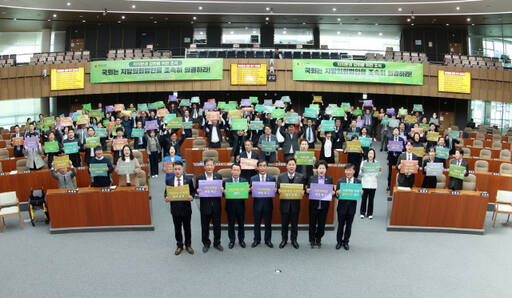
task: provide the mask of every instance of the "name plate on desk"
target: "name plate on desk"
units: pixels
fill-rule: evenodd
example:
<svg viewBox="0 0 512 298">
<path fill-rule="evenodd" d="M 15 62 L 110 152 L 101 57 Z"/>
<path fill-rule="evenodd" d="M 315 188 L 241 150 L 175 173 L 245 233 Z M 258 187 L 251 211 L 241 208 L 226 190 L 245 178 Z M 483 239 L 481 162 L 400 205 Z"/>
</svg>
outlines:
<svg viewBox="0 0 512 298">
<path fill-rule="evenodd" d="M 138 191 L 145 191 L 146 189 L 146 187 L 144 186 L 139 186 L 135 187 L 135 190 Z"/>
<path fill-rule="evenodd" d="M 460 192 L 458 191 L 451 191 L 450 194 L 455 195 L 460 195 Z"/>
<path fill-rule="evenodd" d="M 101 192 L 109 192 L 112 190 L 109 188 L 103 188 L 102 187 Z"/>
<path fill-rule="evenodd" d="M 4 172 L 0 172 L 0 176 L 5 176 L 6 174 Z"/>
<path fill-rule="evenodd" d="M 485 197 L 490 197 L 490 194 L 487 192 L 482 192 L 481 191 L 480 196 Z"/>
<path fill-rule="evenodd" d="M 26 174 L 30 173 L 30 170 L 26 170 L 24 171 L 22 172 Z"/>
<path fill-rule="evenodd" d="M 78 193 L 78 189 L 69 189 L 65 192 L 67 193 L 74 194 Z"/>
<path fill-rule="evenodd" d="M 496 176 L 500 176 L 500 173 L 497 172 L 493 172 L 493 175 Z"/>
<path fill-rule="evenodd" d="M 468 170 L 469 175 L 470 174 L 474 174 L 476 172 L 472 170 Z"/>
<path fill-rule="evenodd" d="M 429 190 L 425 188 L 421 188 L 417 191 L 420 193 L 428 193 L 429 191 Z"/>
</svg>

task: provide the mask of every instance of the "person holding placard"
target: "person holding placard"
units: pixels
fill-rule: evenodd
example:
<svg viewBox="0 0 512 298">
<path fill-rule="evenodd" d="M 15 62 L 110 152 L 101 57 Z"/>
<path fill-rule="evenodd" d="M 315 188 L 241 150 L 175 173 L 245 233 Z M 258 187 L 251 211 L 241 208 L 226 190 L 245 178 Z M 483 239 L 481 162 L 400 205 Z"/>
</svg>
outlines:
<svg viewBox="0 0 512 298">
<path fill-rule="evenodd" d="M 112 150 L 114 154 L 114 163 L 116 163 L 119 158 L 122 154 L 121 153 L 122 147 L 116 150 L 114 145 L 114 141 L 117 140 L 121 140 L 125 139 L 123 130 L 121 127 L 117 127 L 119 128 L 116 128 L 116 135 L 115 137 L 111 139 Z"/>
<path fill-rule="evenodd" d="M 397 167 L 400 172 L 398 175 L 398 187 L 412 187 L 414 184 L 415 174 L 411 173 L 402 173 L 401 169 L 402 165 L 402 161 L 415 161 L 418 163 L 422 160 L 412 152 L 413 148 L 413 144 L 410 139 L 406 144 L 406 152 L 402 153 L 398 159 L 397 163 Z M 418 168 L 418 164 L 415 164 L 416 172 Z"/>
<path fill-rule="evenodd" d="M 161 156 L 161 148 L 159 140 L 156 134 L 155 130 L 151 130 L 146 136 L 147 151 L 150 164 L 150 171 L 151 177 L 158 177 L 158 168 L 159 156 Z"/>
<path fill-rule="evenodd" d="M 313 167 L 316 161 L 316 157 L 313 151 L 309 151 L 309 146 L 307 141 L 306 140 L 302 140 L 300 144 L 300 149 L 298 152 L 309 152 L 306 154 L 311 154 L 312 157 L 306 157 L 307 161 L 305 164 L 304 159 L 299 160 L 297 154 L 297 151 L 294 157 L 296 161 L 297 164 L 296 169 L 297 172 L 302 174 L 304 178 L 305 177 L 309 177 L 313 176 Z"/>
<path fill-rule="evenodd" d="M 73 179 L 76 175 L 76 169 L 73 165 L 71 161 L 69 161 L 69 166 L 71 170 L 69 172 L 67 168 L 60 168 L 56 169 L 52 167 L 50 171 L 51 175 L 58 181 L 59 189 L 68 189 L 76 187 L 73 183 Z"/>
<path fill-rule="evenodd" d="M 95 147 L 101 145 L 97 143 L 93 143 L 91 144 L 87 142 L 89 141 L 87 140 L 96 139 L 95 131 L 93 127 L 89 127 L 87 130 L 87 134 L 86 143 L 82 144 L 81 149 L 84 153 L 84 162 L 89 165 L 90 160 L 94 158 L 95 155 L 94 150 Z"/>
<path fill-rule="evenodd" d="M 164 171 L 165 171 L 165 163 L 167 163 L 169 162 L 173 164 L 177 161 L 179 161 L 183 162 L 182 156 L 176 155 L 176 150 L 174 146 L 171 146 L 169 149 L 169 155 L 165 156 L 163 160 L 162 166 Z M 166 175 L 165 179 L 167 179 L 173 174 L 169 173 L 166 173 Z"/>
<path fill-rule="evenodd" d="M 360 172 L 360 168 L 361 162 L 363 158 L 364 152 L 363 148 L 361 146 L 361 150 L 357 152 L 349 152 L 347 149 L 347 162 L 353 165 L 354 167 L 355 173 L 355 177 L 357 178 Z M 351 140 L 353 142 L 359 142 L 359 137 L 356 135 L 354 135 Z"/>
<path fill-rule="evenodd" d="M 213 228 L 213 247 L 222 252 L 223 248 L 221 244 L 221 215 L 222 211 L 221 207 L 222 187 L 217 186 L 216 191 L 218 192 L 217 196 L 208 196 L 201 191 L 202 183 L 214 183 L 211 181 L 220 181 L 222 186 L 222 177 L 219 173 L 214 172 L 215 164 L 213 159 L 206 159 L 204 162 L 204 166 L 205 172 L 196 177 L 196 186 L 198 187 L 197 192 L 200 198 L 201 229 L 202 233 L 203 253 L 205 253 L 209 250 L 211 243 L 209 236 L 210 221 L 212 222 Z"/>
<path fill-rule="evenodd" d="M 354 217 L 356 210 L 357 204 L 357 200 L 353 198 L 349 199 L 343 199 L 342 188 L 345 184 L 361 184 L 361 181 L 357 178 L 354 177 L 355 169 L 354 164 L 348 163 L 345 167 L 345 173 L 346 177 L 339 179 L 337 183 L 336 192 L 336 197 L 338 197 L 337 216 L 338 222 L 337 233 L 336 237 L 337 241 L 336 249 L 338 250 L 343 246 L 345 250 L 349 250 L 349 239 L 351 235 L 351 230 Z M 361 189 L 361 196 L 363 192 Z"/>
<path fill-rule="evenodd" d="M 389 190 L 391 180 L 392 170 L 392 166 L 396 166 L 400 155 L 404 150 L 405 148 L 405 144 L 403 140 L 399 135 L 399 129 L 394 127 L 393 132 L 393 136 L 389 139 L 388 144 L 388 158 L 387 156 L 388 164 L 388 181 L 387 190 Z"/>
<path fill-rule="evenodd" d="M 361 120 L 364 120 L 364 126 L 367 130 L 368 134 L 373 137 L 373 133 L 372 128 L 374 124 L 375 120 L 371 109 L 366 108 L 364 112 L 363 119 Z"/>
<path fill-rule="evenodd" d="M 297 241 L 298 229 L 298 223 L 301 199 L 284 199 L 280 198 L 280 208 L 282 223 L 281 227 L 282 229 L 282 240 L 279 246 L 282 249 L 287 245 L 289 224 L 291 223 L 291 228 L 290 237 L 292 245 L 296 250 L 300 247 Z M 281 188 L 281 184 L 298 184 L 305 185 L 306 180 L 302 174 L 296 172 L 297 167 L 295 158 L 288 158 L 287 163 L 286 161 L 287 172 L 280 174 L 277 181 L 277 186 L 279 190 L 279 194 L 282 196 L 283 192 Z M 305 193 L 302 190 L 302 195 Z"/>
<path fill-rule="evenodd" d="M 319 160 L 316 166 L 317 170 L 317 175 L 311 177 L 307 185 L 306 191 L 309 195 L 309 241 L 312 248 L 316 247 L 321 248 L 321 240 L 325 233 L 325 227 L 327 215 L 330 206 L 330 202 L 332 199 L 332 192 L 334 191 L 333 178 L 329 176 L 326 176 L 328 166 L 327 162 L 323 160 Z M 327 191 L 327 195 L 322 197 L 319 196 L 320 191 Z M 324 184 L 326 188 L 329 186 L 330 190 L 327 189 L 323 188 Z M 317 188 L 319 192 L 316 194 Z M 329 191 L 330 191 L 330 195 L 328 195 Z"/>
<path fill-rule="evenodd" d="M 433 133 L 430 135 L 434 136 L 436 132 L 437 133 L 438 133 L 436 124 L 431 123 L 429 126 L 429 131 L 426 133 L 427 137 L 426 151 L 429 152 L 430 147 L 434 147 L 437 145 L 439 137 L 439 134 L 435 139 L 435 140 L 431 137 L 430 141 L 429 138 L 429 133 Z M 422 118 L 425 119 L 427 118 Z"/>
<path fill-rule="evenodd" d="M 53 167 L 52 166 L 53 161 L 54 157 L 59 155 L 63 152 L 63 148 L 61 143 L 57 141 L 56 140 L 54 132 L 50 131 L 48 135 L 48 140 L 49 141 L 45 142 L 45 146 L 44 150 L 47 157 L 48 165 L 49 168 Z"/>
<path fill-rule="evenodd" d="M 368 152 L 367 156 L 367 160 L 364 160 L 361 165 L 361 176 L 363 192 L 362 195 L 362 200 L 360 208 L 360 216 L 362 220 L 366 215 L 370 220 L 374 218 L 373 217 L 374 200 L 375 194 L 378 184 L 378 177 L 382 171 L 379 161 L 375 161 L 375 151 L 372 147 Z"/>
<path fill-rule="evenodd" d="M 444 169 L 444 162 L 443 160 L 436 157 L 436 148 L 434 147 L 430 147 L 428 152 L 428 156 L 424 159 L 423 158 L 422 168 L 425 175 L 424 179 L 422 183 L 422 188 L 436 188 L 437 180 L 437 176 L 428 176 L 427 173 L 427 169 L 429 166 L 429 164 L 440 163 L 442 164 Z"/>
<path fill-rule="evenodd" d="M 382 119 L 381 120 L 381 145 L 380 152 L 384 151 L 382 150 L 388 151 L 387 147 L 388 141 L 388 140 L 392 138 L 392 132 L 390 127 L 389 126 L 389 119 L 387 114 L 384 114 Z"/>
<path fill-rule="evenodd" d="M 165 134 L 163 137 L 163 141 L 159 143 L 162 145 L 164 152 L 164 156 L 168 155 L 169 149 L 171 146 L 175 146 L 176 154 L 181 156 L 181 146 L 185 140 L 186 139 L 185 134 L 182 133 L 181 137 L 178 141 L 177 131 L 176 130 L 172 130 L 168 135 L 168 137 L 167 138 Z"/>
<path fill-rule="evenodd" d="M 94 149 L 95 154 L 94 158 L 90 160 L 89 165 L 89 170 L 91 174 L 91 187 L 106 187 L 110 186 L 111 182 L 110 176 L 113 171 L 113 166 L 110 160 L 104 157 L 102 148 L 100 146 L 96 146 Z M 104 166 L 103 170 L 97 175 L 93 175 L 93 170 L 99 165 Z M 96 166 L 93 165 L 96 164 Z"/>
<path fill-rule="evenodd" d="M 448 188 L 454 190 L 461 190 L 463 185 L 463 179 L 457 178 L 451 173 L 453 172 L 452 168 L 461 167 L 465 168 L 463 171 L 463 176 L 466 176 L 465 177 L 469 175 L 468 168 L 468 163 L 467 161 L 463 159 L 464 152 L 462 148 L 460 148 L 455 151 L 455 159 L 450 160 L 450 173 L 449 175 L 450 177 L 448 185 Z"/>
<path fill-rule="evenodd" d="M 83 152 L 85 144 L 86 144 L 87 133 L 87 129 L 85 124 L 81 124 L 76 126 L 78 127 L 76 130 L 76 135 L 78 139 L 78 143 L 80 147 L 80 151 Z"/>
<path fill-rule="evenodd" d="M 298 141 L 299 137 L 303 134 L 302 130 L 296 132 L 295 127 L 294 125 L 288 125 L 287 129 L 285 132 L 284 126 L 280 128 L 280 132 L 281 134 L 284 138 L 284 142 L 282 147 L 285 161 L 289 159 L 287 158 L 293 158 L 295 152 L 299 150 L 299 145 Z"/>
<path fill-rule="evenodd" d="M 314 149 L 316 140 L 316 126 L 311 118 L 307 118 L 305 121 L 307 122 L 306 126 L 302 127 L 302 131 L 306 141 L 308 142 L 308 145 L 310 149 Z"/>
<path fill-rule="evenodd" d="M 257 152 L 253 151 L 252 142 L 252 141 L 248 139 L 244 143 L 244 151 L 240 153 L 240 156 L 239 156 L 242 168 L 244 168 L 244 165 L 242 161 L 246 160 L 247 159 L 257 165 L 257 161 L 259 160 L 259 157 Z M 251 177 L 252 177 L 257 174 L 256 168 L 257 166 L 253 169 L 242 169 L 241 176 L 247 180 L 248 181 L 250 181 Z"/>
<path fill-rule="evenodd" d="M 238 226 L 238 235 L 239 245 L 243 248 L 247 247 L 244 240 L 245 236 L 244 220 L 245 214 L 245 199 L 230 199 L 226 198 L 226 203 L 225 208 L 227 213 L 228 221 L 228 236 L 230 241 L 228 246 L 231 250 L 234 246 L 235 240 L 235 219 Z M 241 172 L 241 168 L 240 164 L 234 163 L 231 167 L 232 176 L 228 178 L 223 181 L 223 191 L 226 197 L 229 195 L 226 190 L 226 183 L 238 183 L 249 182 L 244 178 L 240 176 Z"/>
<path fill-rule="evenodd" d="M 456 144 L 458 144 L 460 143 L 459 139 L 454 138 L 450 136 L 451 128 L 452 127 L 448 127 L 446 130 L 445 135 L 445 139 L 446 145 L 450 150 L 450 155 L 456 154 Z"/>
<path fill-rule="evenodd" d="M 136 127 L 137 131 L 142 132 L 140 136 L 134 137 L 133 136 L 135 134 L 135 130 L 132 130 L 132 138 L 134 139 L 134 149 L 138 150 L 141 149 L 146 149 L 147 146 L 146 139 L 144 132 L 144 129 L 142 121 L 137 121 Z"/>
<path fill-rule="evenodd" d="M 221 132 L 222 125 L 221 124 L 218 120 L 212 120 L 211 123 L 206 126 L 206 133 L 208 141 L 208 147 L 211 148 L 220 148 L 221 146 L 222 137 Z"/>
<path fill-rule="evenodd" d="M 37 170 L 41 169 L 44 165 L 44 161 L 41 157 L 41 154 L 43 154 L 43 150 L 38 140 L 34 147 L 30 146 L 26 143 L 25 142 L 24 150 L 24 154 L 26 157 L 26 166 L 31 170 Z M 39 138 L 36 134 L 32 133 L 28 134 L 28 138 L 34 138 L 37 140 Z M 25 141 L 27 141 L 26 137 Z"/>
<path fill-rule="evenodd" d="M 245 143 L 245 142 L 250 139 L 246 135 L 244 130 L 235 130 L 237 131 L 233 131 L 233 135 L 232 139 L 233 141 L 231 153 L 231 156 L 234 162 L 240 162 L 240 154 L 244 151 Z"/>
<path fill-rule="evenodd" d="M 80 167 L 81 165 L 81 157 L 78 149 L 79 147 L 79 143 L 78 139 L 75 138 L 75 132 L 74 130 L 71 126 L 68 130 L 67 139 L 63 141 L 64 153 L 68 155 L 73 164 L 74 167 Z"/>
<path fill-rule="evenodd" d="M 334 158 L 335 150 L 335 143 L 332 137 L 332 132 L 328 131 L 324 132 L 325 137 L 318 136 L 318 138 L 322 144 L 320 152 L 320 160 L 324 160 L 327 163 L 335 163 L 335 156 Z"/>
<path fill-rule="evenodd" d="M 137 174 L 141 172 L 141 167 L 138 159 L 134 158 L 133 153 L 129 145 L 124 145 L 122 151 L 122 156 L 118 160 L 115 169 L 116 173 L 118 173 L 119 177 L 119 186 L 138 186 L 139 184 Z M 127 174 L 121 174 L 125 172 L 126 170 Z M 125 167 L 130 168 L 125 170 Z"/>
<path fill-rule="evenodd" d="M 352 119 L 354 120 L 351 120 L 350 125 L 347 131 L 348 134 L 348 132 L 355 133 L 359 134 L 360 133 L 360 129 L 361 128 L 357 127 L 357 123 L 356 119 Z"/>
<path fill-rule="evenodd" d="M 185 110 L 183 113 L 182 119 L 182 123 L 188 122 L 192 122 L 193 120 L 191 116 L 190 118 L 190 114 L 189 110 Z M 185 138 L 191 138 L 192 136 L 192 129 L 190 128 L 186 129 L 183 129 L 182 134 L 183 134 Z"/>
<path fill-rule="evenodd" d="M 269 125 L 265 125 L 264 130 L 264 134 L 260 136 L 258 142 L 258 146 L 261 152 L 260 157 L 261 160 L 265 160 L 267 163 L 273 163 L 277 161 L 277 150 L 279 146 L 278 141 L 276 136 L 272 134 L 272 130 Z M 266 145 L 264 150 L 264 144 Z M 273 149 L 272 147 L 273 144 Z"/>
<path fill-rule="evenodd" d="M 13 147 L 13 153 L 14 157 L 20 157 L 24 156 L 23 153 L 23 134 L 21 134 L 19 125 L 15 125 L 14 129 L 14 133 L 11 136 L 11 143 Z"/>
<path fill-rule="evenodd" d="M 435 147 L 436 151 L 436 157 L 441 160 L 442 163 L 443 161 L 443 165 L 446 165 L 446 159 L 447 161 L 450 155 L 450 150 L 446 145 L 445 137 L 441 136 L 438 138 L 437 146 Z"/>
<path fill-rule="evenodd" d="M 253 248 L 259 245 L 261 241 L 261 220 L 263 219 L 265 223 L 264 232 L 264 241 L 267 247 L 273 248 L 273 245 L 271 241 L 272 231 L 272 223 L 273 201 L 276 189 L 275 186 L 276 179 L 274 176 L 267 174 L 267 162 L 264 160 L 260 160 L 257 165 L 258 173 L 251 177 L 251 189 L 254 202 L 253 208 L 254 214 L 254 239 L 251 247 Z M 269 192 L 268 197 L 259 196 L 255 190 L 255 186 L 258 182 L 267 183 L 274 183 L 273 190 Z"/>
<path fill-rule="evenodd" d="M 131 133 L 133 126 L 134 128 L 133 118 L 130 118 L 127 114 L 123 114 L 122 116 L 121 124 L 124 129 L 124 138 L 130 139 L 131 137 Z M 117 134 L 117 131 L 116 132 Z"/>
<path fill-rule="evenodd" d="M 283 130 L 282 129 L 284 126 L 282 119 L 276 119 L 275 122 L 270 122 L 270 125 L 272 125 L 272 132 L 276 137 L 280 148 L 283 148 L 284 143 L 285 139 L 284 135 L 282 133 Z M 266 115 L 271 118 L 271 114 Z"/>
<path fill-rule="evenodd" d="M 179 187 L 188 185 L 188 197 L 183 200 L 174 200 L 168 192 L 166 187 L 164 195 L 166 202 L 170 202 L 170 212 L 172 216 L 174 227 L 175 239 L 177 243 L 177 248 L 175 251 L 175 255 L 179 255 L 183 250 L 183 246 L 185 246 L 186 250 L 189 254 L 194 254 L 194 250 L 191 246 L 191 219 L 192 213 L 191 202 L 195 194 L 195 190 L 192 179 L 183 175 L 184 172 L 183 163 L 178 161 L 174 165 L 175 176 L 165 180 L 166 186 L 169 187 Z M 183 241 L 182 226 L 185 238 Z"/>
<path fill-rule="evenodd" d="M 332 137 L 334 141 L 334 148 L 337 149 L 342 149 L 343 147 L 343 143 L 345 143 L 345 139 L 343 131 L 344 131 L 344 127 L 342 123 L 342 120 L 338 118 L 338 119 L 335 120 L 335 129 L 332 133 Z"/>
</svg>

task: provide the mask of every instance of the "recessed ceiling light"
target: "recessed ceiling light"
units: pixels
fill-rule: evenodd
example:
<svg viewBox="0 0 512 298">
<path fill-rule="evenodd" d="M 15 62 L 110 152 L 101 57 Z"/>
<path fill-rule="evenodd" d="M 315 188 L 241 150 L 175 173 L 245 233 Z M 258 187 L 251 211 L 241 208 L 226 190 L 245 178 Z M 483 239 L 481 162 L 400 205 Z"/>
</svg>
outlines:
<svg viewBox="0 0 512 298">
<path fill-rule="evenodd" d="M 471 18 L 468 18 L 466 19 L 468 23 L 469 22 L 471 21 Z"/>
<path fill-rule="evenodd" d="M 131 8 L 134 9 L 136 8 L 136 5 L 132 5 Z"/>
<path fill-rule="evenodd" d="M 51 22 L 51 19 L 46 20 L 49 22 Z"/>
<path fill-rule="evenodd" d="M 124 14 L 122 17 L 121 15 L 121 19 L 123 19 L 124 21 L 125 17 Z"/>
<path fill-rule="evenodd" d="M 358 32 L 358 35 L 362 35 L 362 32 Z"/>
<path fill-rule="evenodd" d="M 407 18 L 407 22 L 410 22 L 412 20 L 409 18 Z"/>
<path fill-rule="evenodd" d="M 287 29 L 288 28 L 284 28 L 282 29 L 286 31 Z"/>
<path fill-rule="evenodd" d="M 270 24 L 268 23 L 270 22 L 265 22 L 266 25 Z"/>
<path fill-rule="evenodd" d="M 283 31 L 283 34 L 287 34 L 287 31 Z"/>
<path fill-rule="evenodd" d="M 156 20 L 152 23 L 156 24 L 158 22 Z"/>
<path fill-rule="evenodd" d="M 475 24 L 473 23 L 470 25 L 475 26 Z"/>
<path fill-rule="evenodd" d="M 201 35 L 205 34 L 201 31 L 200 33 L 199 31 L 200 35 Z"/>
<path fill-rule="evenodd" d="M 338 36 L 341 32 L 339 31 L 337 31 Z"/>
<path fill-rule="evenodd" d="M 194 24 L 194 21 L 190 21 L 190 24 Z"/>
<path fill-rule="evenodd" d="M 87 20 L 82 20 L 82 23 L 85 23 L 86 21 Z"/>
<path fill-rule="evenodd" d="M 67 6 L 71 6 L 71 3 L 69 2 L 66 3 Z"/>
<path fill-rule="evenodd" d="M 331 10 L 335 12 L 337 9 L 335 8 L 331 8 L 333 9 Z"/>
<path fill-rule="evenodd" d="M 414 26 L 416 24 L 412 23 L 411 22 L 411 26 Z"/>
<path fill-rule="evenodd" d="M 204 8 L 201 6 L 199 6 L 198 9 L 201 10 Z"/>
<path fill-rule="evenodd" d="M 402 8 L 398 8 L 398 11 L 401 12 L 402 10 Z"/>
<path fill-rule="evenodd" d="M 458 6 L 457 5 L 456 10 L 460 10 L 460 7 Z"/>
<path fill-rule="evenodd" d="M 57 14 L 53 14 L 53 18 L 56 18 L 57 16 Z"/>
<path fill-rule="evenodd" d="M 248 30 L 248 27 L 246 25 L 245 30 Z"/>
<path fill-rule="evenodd" d="M 270 11 L 271 8 L 270 7 L 266 7 L 266 11 Z"/>
<path fill-rule="evenodd" d="M 447 26 L 451 25 L 447 23 L 446 26 Z"/>
<path fill-rule="evenodd" d="M 196 20 L 198 18 L 195 16 L 194 15 L 193 20 Z"/>
<path fill-rule="evenodd" d="M 230 31 L 230 34 L 234 34 L 234 31 Z"/>
<path fill-rule="evenodd" d="M 117 23 L 121 23 L 120 19 L 118 22 L 117 20 Z"/>
<path fill-rule="evenodd" d="M 304 25 L 306 25 L 306 22 L 301 23 Z"/>
<path fill-rule="evenodd" d="M 266 17 L 265 20 L 268 21 L 269 19 L 269 17 Z"/>
<path fill-rule="evenodd" d="M 151 16 L 148 18 L 152 20 L 152 19 L 155 17 Z"/>
<path fill-rule="evenodd" d="M 379 32 L 379 36 L 382 36 L 384 34 L 381 32 Z"/>
<path fill-rule="evenodd" d="M 341 18 L 337 18 L 337 21 L 340 22 L 341 20 Z"/>
</svg>

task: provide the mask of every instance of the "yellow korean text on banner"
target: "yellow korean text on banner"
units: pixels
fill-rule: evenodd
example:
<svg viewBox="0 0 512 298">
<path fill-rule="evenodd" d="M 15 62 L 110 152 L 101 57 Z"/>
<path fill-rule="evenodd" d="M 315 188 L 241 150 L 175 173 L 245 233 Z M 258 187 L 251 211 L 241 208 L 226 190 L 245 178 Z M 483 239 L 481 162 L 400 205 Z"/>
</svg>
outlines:
<svg viewBox="0 0 512 298">
<path fill-rule="evenodd" d="M 231 64 L 231 85 L 267 85 L 267 64 Z"/>
<path fill-rule="evenodd" d="M 51 69 L 51 90 L 54 91 L 61 90 L 84 89 L 84 67 L 79 67 L 77 68 L 63 68 Z"/>
<path fill-rule="evenodd" d="M 446 71 L 438 70 L 438 91 L 443 92 L 463 93 L 470 94 L 471 92 L 471 72 L 464 72 Z"/>
</svg>

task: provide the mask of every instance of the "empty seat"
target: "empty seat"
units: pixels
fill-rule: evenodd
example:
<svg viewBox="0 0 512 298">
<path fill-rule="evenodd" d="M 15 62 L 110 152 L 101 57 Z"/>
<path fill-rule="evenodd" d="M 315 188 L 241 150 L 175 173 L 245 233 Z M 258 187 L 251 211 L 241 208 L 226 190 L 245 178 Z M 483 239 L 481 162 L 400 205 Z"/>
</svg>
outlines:
<svg viewBox="0 0 512 298">
<path fill-rule="evenodd" d="M 441 175 L 436 177 L 436 188 L 441 189 L 447 188 L 446 187 L 446 177 L 445 175 Z"/>
<path fill-rule="evenodd" d="M 231 177 L 231 169 L 229 168 L 223 168 L 225 169 L 221 169 L 217 172 L 222 176 L 223 179 L 227 179 L 227 178 Z"/>
<path fill-rule="evenodd" d="M 323 59 L 329 59 L 329 52 L 321 52 L 320 56 L 322 60 Z"/>
<path fill-rule="evenodd" d="M 320 53 L 315 51 L 316 52 L 312 52 L 311 54 L 311 58 L 314 59 L 320 59 Z"/>
<path fill-rule="evenodd" d="M 208 58 L 217 58 L 217 51 L 208 51 Z"/>
<path fill-rule="evenodd" d="M 217 151 L 215 150 L 204 150 L 202 153 L 202 157 L 203 161 L 207 159 L 212 159 L 216 162 L 215 163 L 219 162 L 219 155 Z"/>
<path fill-rule="evenodd" d="M 481 149 L 480 152 L 480 158 L 487 159 L 491 159 L 492 157 L 492 152 L 490 150 L 486 149 Z"/>
<path fill-rule="evenodd" d="M 471 157 L 471 150 L 468 148 L 464 148 L 466 147 L 462 148 L 464 153 L 464 156 L 467 157 Z"/>
<path fill-rule="evenodd" d="M 277 178 L 278 177 L 280 173 L 280 169 L 276 167 L 268 167 L 267 169 L 267 173 Z"/>
<path fill-rule="evenodd" d="M 500 168 L 500 175 L 511 175 L 512 177 L 512 164 L 508 163 L 501 163 Z"/>
<path fill-rule="evenodd" d="M 475 191 L 476 189 L 476 176 L 472 174 L 470 174 L 464 178 L 463 183 L 463 190 L 468 190 Z"/>
<path fill-rule="evenodd" d="M 19 200 L 15 191 L 0 193 L 0 229 L 3 231 L 5 228 L 3 224 L 4 222 L 4 218 L 10 216 L 18 216 L 20 225 L 22 228 L 24 227 L 23 220 L 19 206 Z"/>
<path fill-rule="evenodd" d="M 245 58 L 255 58 L 255 52 L 253 51 L 246 51 L 245 54 Z"/>
<path fill-rule="evenodd" d="M 273 51 L 269 50 L 270 51 L 266 51 L 264 52 L 265 56 L 263 56 L 267 59 L 269 59 L 273 58 L 273 55 L 274 54 Z M 274 57 L 274 58 L 278 58 L 279 57 Z"/>
<path fill-rule="evenodd" d="M 489 163 L 487 161 L 481 160 L 477 160 L 475 163 L 475 172 L 488 172 L 489 170 Z"/>
<path fill-rule="evenodd" d="M 16 170 L 21 172 L 29 170 L 29 169 L 26 164 L 27 160 L 28 159 L 22 158 L 24 159 L 17 160 L 16 163 Z"/>
<path fill-rule="evenodd" d="M 303 59 L 311 59 L 311 52 L 307 51 L 303 52 L 302 51 L 302 55 Z"/>
<path fill-rule="evenodd" d="M 493 142 L 492 145 L 492 149 L 495 150 L 501 150 L 502 148 L 502 143 L 500 142 Z"/>
<path fill-rule="evenodd" d="M 255 54 L 255 58 L 264 58 L 265 56 L 265 52 L 263 51 L 256 51 Z"/>
<path fill-rule="evenodd" d="M 508 223 L 510 216 L 512 213 L 512 192 L 508 191 L 498 190 L 497 193 L 496 200 L 494 208 L 493 217 L 492 215 L 493 223 L 493 227 L 495 227 L 495 225 L 498 213 L 502 213 L 508 215 L 506 224 L 507 223 Z"/>
<path fill-rule="evenodd" d="M 473 141 L 473 147 L 478 148 L 483 148 L 483 141 L 479 139 L 477 139 Z"/>
<path fill-rule="evenodd" d="M 206 146 L 206 142 L 205 140 L 201 138 L 202 139 L 195 139 L 192 144 L 192 147 L 195 148 L 204 148 L 208 146 Z"/>
<path fill-rule="evenodd" d="M 299 51 L 294 51 L 292 55 L 293 59 L 297 59 L 306 58 L 304 57 L 303 57 L 301 52 Z"/>
<path fill-rule="evenodd" d="M 502 150 L 501 149 L 499 159 L 503 161 L 511 161 L 511 154 L 510 150 L 506 149 Z"/>
</svg>

